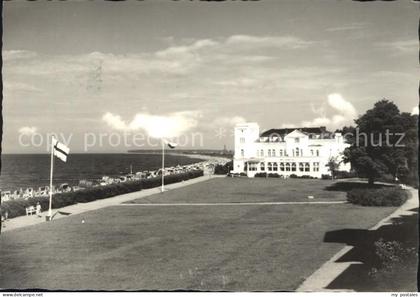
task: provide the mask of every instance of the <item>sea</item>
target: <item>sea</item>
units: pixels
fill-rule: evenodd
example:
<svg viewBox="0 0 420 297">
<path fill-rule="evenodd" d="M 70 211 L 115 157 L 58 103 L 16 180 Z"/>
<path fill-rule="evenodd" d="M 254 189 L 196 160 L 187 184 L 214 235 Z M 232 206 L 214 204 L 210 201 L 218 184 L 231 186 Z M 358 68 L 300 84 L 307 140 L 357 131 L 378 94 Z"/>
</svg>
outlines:
<svg viewBox="0 0 420 297">
<path fill-rule="evenodd" d="M 53 184 L 58 185 L 64 183 L 71 185 L 78 185 L 80 180 L 97 180 L 102 178 L 102 176 L 117 176 L 130 173 L 130 165 L 133 173 L 146 170 L 155 170 L 161 168 L 161 154 L 139 154 L 127 153 L 125 154 L 70 154 L 66 163 L 54 157 L 54 169 Z M 32 186 L 36 189 L 41 186 L 49 185 L 50 167 L 50 154 L 2 154 L 1 159 L 1 165 L 0 188 L 2 191 L 9 190 L 24 189 Z M 167 154 L 165 157 L 165 167 L 190 164 L 202 161 L 201 159 L 191 158 L 187 156 L 173 155 Z"/>
</svg>

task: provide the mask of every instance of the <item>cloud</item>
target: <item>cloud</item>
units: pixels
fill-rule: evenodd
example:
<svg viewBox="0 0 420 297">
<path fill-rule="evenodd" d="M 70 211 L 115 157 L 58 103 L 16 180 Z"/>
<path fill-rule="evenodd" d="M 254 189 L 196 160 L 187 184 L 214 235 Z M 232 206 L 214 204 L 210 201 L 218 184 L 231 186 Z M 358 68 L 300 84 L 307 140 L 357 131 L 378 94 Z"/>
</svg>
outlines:
<svg viewBox="0 0 420 297">
<path fill-rule="evenodd" d="M 331 27 L 324 30 L 328 32 L 346 31 L 363 29 L 367 23 L 354 23 L 350 24 L 337 27 Z"/>
<path fill-rule="evenodd" d="M 37 127 L 33 126 L 31 127 L 27 126 L 23 126 L 25 127 L 21 127 L 18 131 L 19 133 L 23 135 L 27 135 L 29 136 L 34 135 L 37 131 Z"/>
<path fill-rule="evenodd" d="M 419 115 L 419 106 L 414 106 L 412 110 L 411 115 Z"/>
<path fill-rule="evenodd" d="M 292 36 L 262 36 L 240 35 L 234 35 L 229 37 L 226 41 L 226 45 L 238 45 L 246 47 L 273 47 L 287 49 L 296 49 L 307 48 L 315 43 L 311 41 L 304 40 L 300 38 Z"/>
<path fill-rule="evenodd" d="M 2 53 L 2 57 L 4 62 L 23 59 L 33 58 L 37 56 L 37 53 L 32 51 L 22 50 L 3 50 Z"/>
<path fill-rule="evenodd" d="M 39 88 L 26 83 L 19 82 L 15 82 L 5 81 L 3 85 L 4 89 L 4 91 L 9 92 L 20 92 L 18 91 L 25 92 L 42 92 L 43 90 Z"/>
<path fill-rule="evenodd" d="M 357 116 L 357 112 L 353 104 L 343 98 L 341 94 L 335 93 L 328 95 L 327 100 L 328 105 L 333 109 L 334 109 L 336 113 L 330 117 L 325 116 L 321 116 L 309 121 L 302 121 L 301 125 L 307 127 L 323 126 L 327 126 L 331 128 L 339 128 L 344 125 L 353 121 Z"/>
<path fill-rule="evenodd" d="M 164 115 L 154 115 L 147 113 L 139 113 L 135 115 L 133 120 L 129 123 L 124 122 L 119 115 L 115 115 L 109 112 L 103 115 L 102 120 L 110 126 L 111 128 L 122 131 L 131 131 L 144 130 L 150 137 L 157 138 L 168 138 L 177 137 L 197 126 L 199 117 L 201 116 L 201 113 L 194 111 L 182 111 Z"/>
<path fill-rule="evenodd" d="M 247 120 L 243 117 L 239 116 L 234 116 L 232 117 L 219 117 L 214 120 L 211 125 L 214 127 L 215 126 L 234 126 L 237 124 L 245 123 L 246 121 Z"/>
<path fill-rule="evenodd" d="M 409 53 L 414 52 L 419 50 L 419 40 L 413 39 L 409 39 L 411 40 L 399 40 L 390 42 L 386 42 L 378 43 L 376 44 L 380 47 L 382 47 L 396 51 L 400 53 Z"/>
</svg>

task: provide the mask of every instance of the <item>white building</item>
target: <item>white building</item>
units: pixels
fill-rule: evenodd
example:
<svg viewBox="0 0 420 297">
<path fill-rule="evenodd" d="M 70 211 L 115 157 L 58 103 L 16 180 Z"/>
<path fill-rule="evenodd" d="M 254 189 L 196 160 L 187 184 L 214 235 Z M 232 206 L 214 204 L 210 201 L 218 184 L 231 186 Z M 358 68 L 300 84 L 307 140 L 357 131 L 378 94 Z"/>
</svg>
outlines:
<svg viewBox="0 0 420 297">
<path fill-rule="evenodd" d="M 255 174 L 261 172 L 268 173 L 275 173 L 287 177 L 293 174 L 298 176 L 307 175 L 319 178 L 324 174 L 331 174 L 328 167 L 326 166 L 331 158 L 335 158 L 340 164 L 339 170 L 350 171 L 350 164 L 345 164 L 342 160 L 342 153 L 347 146 L 341 133 L 332 133 L 327 131 L 325 127 L 307 128 L 298 128 L 270 129 L 260 134 L 260 130 L 257 123 L 246 123 L 235 126 L 235 142 L 234 165 L 233 173 L 245 173 L 250 177 L 254 177 Z"/>
</svg>

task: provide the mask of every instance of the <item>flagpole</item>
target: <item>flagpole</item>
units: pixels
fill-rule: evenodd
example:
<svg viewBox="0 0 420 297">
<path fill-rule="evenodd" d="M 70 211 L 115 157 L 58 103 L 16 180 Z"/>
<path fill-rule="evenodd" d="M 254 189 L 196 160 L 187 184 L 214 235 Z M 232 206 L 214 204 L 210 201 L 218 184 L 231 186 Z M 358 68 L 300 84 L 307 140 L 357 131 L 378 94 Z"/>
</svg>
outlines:
<svg viewBox="0 0 420 297">
<path fill-rule="evenodd" d="M 48 216 L 47 220 L 49 220 L 50 222 L 52 215 L 52 193 L 53 189 L 52 189 L 53 171 L 54 158 L 53 156 L 54 146 L 54 142 L 52 137 L 51 148 L 51 158 L 50 175 L 50 183 L 49 200 L 49 205 Z"/>
<path fill-rule="evenodd" d="M 161 191 L 163 194 L 164 190 L 164 150 L 165 152 L 164 147 L 164 142 L 162 138 L 161 142 L 162 146 L 162 173 L 161 171 L 162 175 L 162 180 Z"/>
</svg>

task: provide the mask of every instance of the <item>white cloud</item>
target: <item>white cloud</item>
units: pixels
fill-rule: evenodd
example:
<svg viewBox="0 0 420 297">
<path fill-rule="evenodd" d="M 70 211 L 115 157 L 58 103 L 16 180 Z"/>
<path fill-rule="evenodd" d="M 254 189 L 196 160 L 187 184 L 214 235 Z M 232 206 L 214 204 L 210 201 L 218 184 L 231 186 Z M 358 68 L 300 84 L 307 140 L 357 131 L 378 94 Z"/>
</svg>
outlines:
<svg viewBox="0 0 420 297">
<path fill-rule="evenodd" d="M 19 133 L 23 135 L 27 135 L 29 136 L 34 135 L 37 131 L 37 127 L 33 126 L 31 127 L 27 126 L 23 126 L 25 127 L 21 127 L 18 131 Z"/>
<path fill-rule="evenodd" d="M 413 115 L 419 115 L 419 106 L 414 106 L 411 113 Z"/>
<path fill-rule="evenodd" d="M 9 92 L 20 92 L 18 91 L 27 92 L 42 92 L 43 90 L 39 88 L 32 85 L 25 83 L 19 82 L 13 81 L 15 82 L 8 81 L 4 81 L 3 88 L 4 86 L 4 91 Z"/>
<path fill-rule="evenodd" d="M 166 138 L 177 137 L 197 126 L 199 117 L 201 116 L 201 112 L 191 111 L 184 111 L 180 112 L 177 112 L 165 115 L 154 115 L 147 113 L 139 113 L 135 115 L 133 120 L 129 123 L 124 122 L 119 115 L 115 115 L 109 112 L 103 115 L 102 119 L 113 129 L 125 131 L 129 131 L 144 130 L 150 137 L 157 138 Z"/>
<path fill-rule="evenodd" d="M 2 53 L 2 57 L 4 62 L 5 62 L 22 59 L 33 58 L 37 56 L 37 53 L 32 51 L 22 50 L 3 50 Z"/>
<path fill-rule="evenodd" d="M 235 116 L 231 117 L 219 117 L 214 120 L 211 125 L 212 126 L 234 126 L 237 124 L 245 123 L 246 122 L 245 118 L 244 118 L 240 116 Z"/>
<path fill-rule="evenodd" d="M 325 31 L 330 32 L 343 31 L 347 31 L 354 30 L 363 29 L 367 23 L 354 23 L 350 24 L 336 27 L 331 27 L 326 29 Z"/>
<path fill-rule="evenodd" d="M 400 40 L 389 42 L 387 42 L 377 43 L 378 46 L 386 48 L 402 53 L 409 53 L 414 52 L 419 50 L 419 40 L 413 39 L 409 39 L 411 40 Z"/>
<path fill-rule="evenodd" d="M 310 121 L 302 121 L 301 125 L 307 127 L 323 126 L 327 126 L 331 128 L 339 128 L 346 124 L 351 123 L 357 116 L 357 112 L 353 104 L 343 98 L 341 94 L 335 93 L 328 95 L 327 101 L 329 106 L 334 109 L 337 113 L 330 117 L 324 116 L 318 117 Z"/>
<path fill-rule="evenodd" d="M 246 47 L 274 47 L 288 49 L 299 49 L 308 47 L 315 43 L 312 41 L 307 41 L 297 37 L 291 36 L 262 36 L 240 35 L 233 35 L 226 40 L 226 44 L 231 45 L 238 45 Z"/>
</svg>

